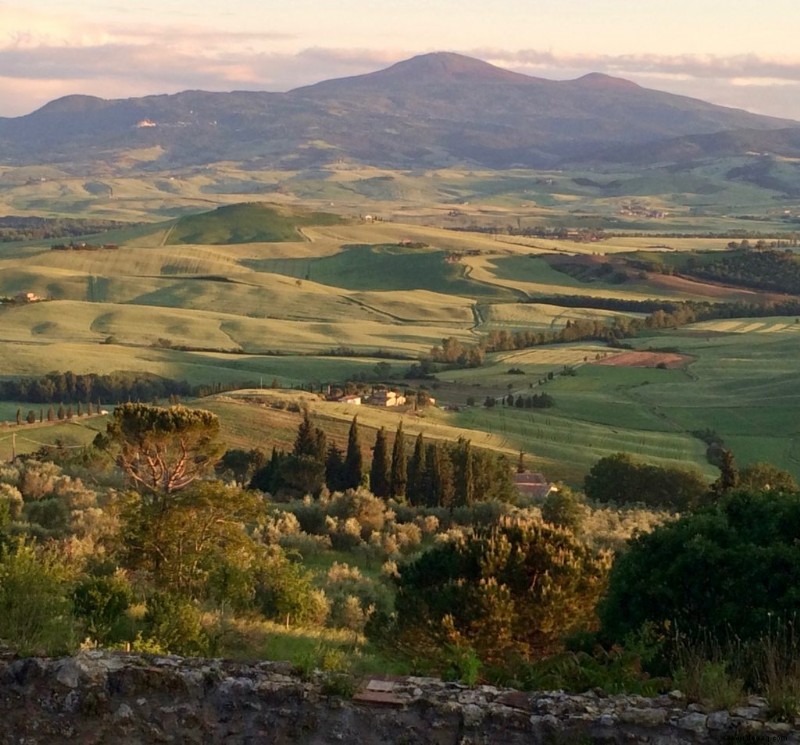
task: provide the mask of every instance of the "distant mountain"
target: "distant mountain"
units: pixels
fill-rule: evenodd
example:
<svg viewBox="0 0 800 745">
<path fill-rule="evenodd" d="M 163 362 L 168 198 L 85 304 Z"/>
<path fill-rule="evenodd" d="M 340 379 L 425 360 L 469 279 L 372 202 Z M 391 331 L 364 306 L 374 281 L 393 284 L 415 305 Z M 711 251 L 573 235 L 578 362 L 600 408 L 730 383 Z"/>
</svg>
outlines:
<svg viewBox="0 0 800 745">
<path fill-rule="evenodd" d="M 744 155 L 776 156 L 790 158 L 800 157 L 800 126 L 775 129 L 737 129 L 706 134 L 691 135 L 644 144 L 639 143 L 621 146 L 614 146 L 602 151 L 594 151 L 592 158 L 597 162 L 626 163 L 642 165 L 657 162 L 679 163 L 714 158 L 734 157 Z"/>
<path fill-rule="evenodd" d="M 311 167 L 341 160 L 397 168 L 462 165 L 493 168 L 554 166 L 567 162 L 633 158 L 631 147 L 647 146 L 636 158 L 684 138 L 746 129 L 757 132 L 798 127 L 800 123 L 757 115 L 641 87 L 628 81 L 594 73 L 572 81 L 555 81 L 518 74 L 463 55 L 436 53 L 415 57 L 374 73 L 322 82 L 285 93 L 244 92 L 210 93 L 199 91 L 110 101 L 87 96 L 70 96 L 54 101 L 27 116 L 0 120 L 0 161 L 13 164 L 50 162 L 84 164 L 100 160 L 113 165 L 129 150 L 158 147 L 160 156 L 147 167 L 158 170 L 227 160 L 248 162 L 254 167 Z"/>
</svg>

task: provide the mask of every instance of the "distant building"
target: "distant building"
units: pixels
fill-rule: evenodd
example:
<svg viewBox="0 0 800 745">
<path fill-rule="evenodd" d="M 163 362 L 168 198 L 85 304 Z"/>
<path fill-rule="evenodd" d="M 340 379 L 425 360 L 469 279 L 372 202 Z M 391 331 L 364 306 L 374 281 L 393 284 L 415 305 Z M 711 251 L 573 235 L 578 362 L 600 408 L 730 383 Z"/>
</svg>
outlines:
<svg viewBox="0 0 800 745">
<path fill-rule="evenodd" d="M 150 119 L 142 119 L 136 123 L 137 128 L 152 128 L 158 125 Z"/>
<path fill-rule="evenodd" d="M 406 404 L 406 397 L 394 391 L 380 389 L 378 390 L 373 390 L 369 400 L 370 403 L 377 406 L 386 407 L 392 407 L 404 405 Z"/>
<path fill-rule="evenodd" d="M 346 404 L 355 405 L 362 405 L 362 397 L 359 395 L 344 395 L 337 399 L 337 402 Z"/>
<path fill-rule="evenodd" d="M 21 292 L 16 294 L 14 298 L 16 302 L 21 302 L 25 303 L 30 302 L 35 302 L 41 299 L 34 293 L 32 292 Z"/>
<path fill-rule="evenodd" d="M 514 474 L 514 482 L 521 496 L 526 496 L 537 499 L 545 499 L 551 492 L 556 490 L 553 484 L 547 481 L 542 473 L 526 472 Z"/>
</svg>

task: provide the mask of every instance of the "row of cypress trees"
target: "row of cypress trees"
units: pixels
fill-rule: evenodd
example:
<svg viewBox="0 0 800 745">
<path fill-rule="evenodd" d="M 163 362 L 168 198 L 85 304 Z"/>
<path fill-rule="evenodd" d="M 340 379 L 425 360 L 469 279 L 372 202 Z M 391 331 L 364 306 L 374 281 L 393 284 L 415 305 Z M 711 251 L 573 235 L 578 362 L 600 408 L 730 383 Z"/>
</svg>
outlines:
<svg viewBox="0 0 800 745">
<path fill-rule="evenodd" d="M 272 458 L 255 476 L 251 485 L 274 494 L 281 491 L 300 493 L 317 493 L 325 484 L 330 491 L 341 491 L 366 486 L 378 497 L 408 502 L 413 505 L 435 507 L 455 507 L 489 499 L 512 500 L 515 494 L 510 467 L 505 458 L 484 450 L 473 448 L 468 440 L 460 439 L 455 443 L 426 442 L 421 432 L 416 438 L 411 455 L 407 455 L 407 441 L 400 421 L 391 446 L 384 426 L 377 431 L 372 451 L 372 458 L 368 469 L 365 465 L 357 417 L 353 418 L 349 429 L 346 449 L 343 453 L 334 441 L 329 443 L 324 431 L 314 425 L 306 411 L 299 426 L 292 452 L 288 454 L 273 450 Z"/>
</svg>

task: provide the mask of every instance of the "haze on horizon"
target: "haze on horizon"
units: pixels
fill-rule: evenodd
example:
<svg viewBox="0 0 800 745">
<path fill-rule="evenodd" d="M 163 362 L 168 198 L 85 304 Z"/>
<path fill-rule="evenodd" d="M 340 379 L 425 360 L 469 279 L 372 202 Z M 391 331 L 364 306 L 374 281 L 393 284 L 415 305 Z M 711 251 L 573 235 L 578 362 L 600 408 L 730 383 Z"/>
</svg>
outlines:
<svg viewBox="0 0 800 745">
<path fill-rule="evenodd" d="M 476 0 L 338 0 L 327 7 L 316 0 L 293 0 L 291 5 L 270 0 L 237 0 L 236 4 L 210 0 L 202 5 L 188 0 L 144 0 L 114 5 L 95 0 L 0 0 L 0 116 L 20 116 L 66 94 L 84 94 L 115 98 L 177 92 L 185 89 L 283 91 L 327 79 L 371 72 L 417 54 L 434 51 L 459 52 L 517 72 L 552 79 L 570 79 L 595 71 L 626 78 L 645 86 L 760 113 L 800 120 L 800 56 L 796 42 L 796 0 L 737 0 L 675 0 L 657 5 L 634 0 L 564 0 L 557 2 L 498 0 L 490 5 Z"/>
</svg>

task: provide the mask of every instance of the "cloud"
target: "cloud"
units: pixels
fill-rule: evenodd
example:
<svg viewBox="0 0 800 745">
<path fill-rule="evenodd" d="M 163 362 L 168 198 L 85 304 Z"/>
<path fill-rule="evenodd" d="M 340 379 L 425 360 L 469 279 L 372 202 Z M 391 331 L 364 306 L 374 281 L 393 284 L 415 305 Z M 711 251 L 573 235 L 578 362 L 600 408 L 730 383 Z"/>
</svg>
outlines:
<svg viewBox="0 0 800 745">
<path fill-rule="evenodd" d="M 664 75 L 706 79 L 737 80 L 751 79 L 800 81 L 800 57 L 770 58 L 752 54 L 728 56 L 704 55 L 673 55 L 639 54 L 608 55 L 602 54 L 573 54 L 536 50 L 522 50 L 514 51 L 491 49 L 477 49 L 474 54 L 501 66 L 517 69 L 551 69 L 600 71 L 612 74 Z"/>
</svg>

